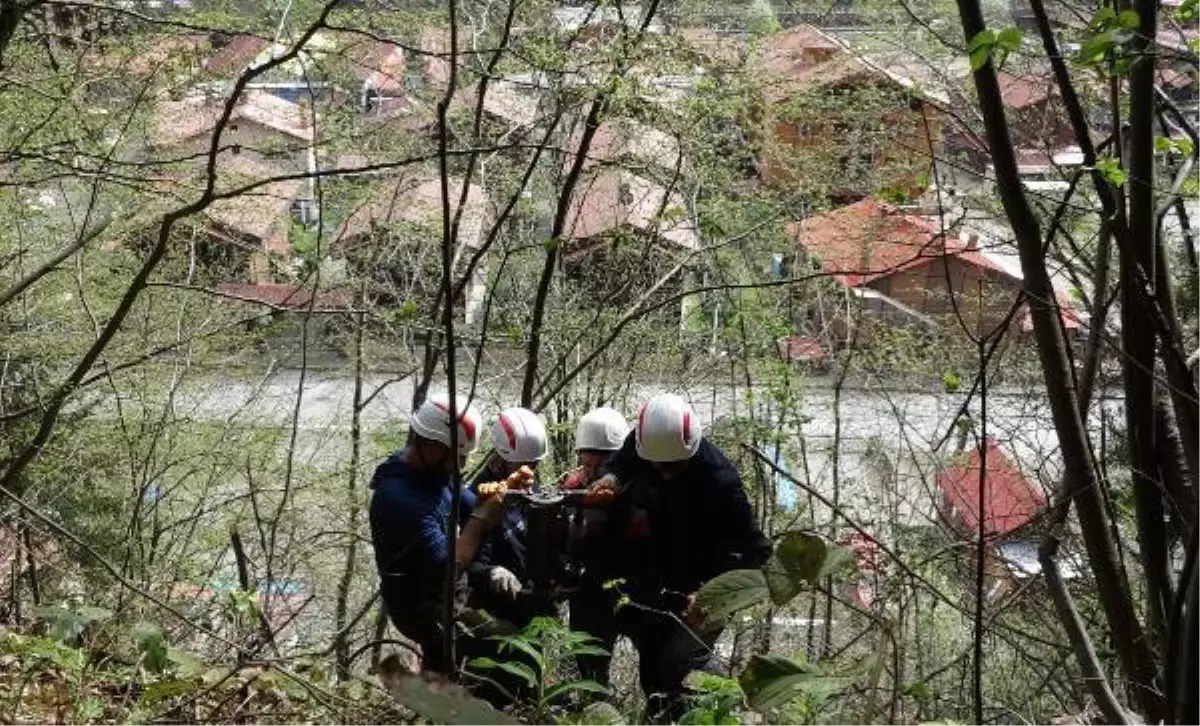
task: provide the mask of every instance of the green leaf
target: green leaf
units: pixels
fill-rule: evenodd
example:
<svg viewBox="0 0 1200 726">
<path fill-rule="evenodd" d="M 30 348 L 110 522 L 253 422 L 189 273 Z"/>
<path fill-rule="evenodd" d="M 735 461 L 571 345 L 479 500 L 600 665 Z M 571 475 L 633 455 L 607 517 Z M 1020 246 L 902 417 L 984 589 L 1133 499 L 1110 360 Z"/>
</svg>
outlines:
<svg viewBox="0 0 1200 726">
<path fill-rule="evenodd" d="M 948 394 L 955 394 L 960 390 L 962 383 L 962 377 L 957 371 L 945 371 L 942 375 L 943 391 Z"/>
<path fill-rule="evenodd" d="M 192 679 L 172 679 L 148 684 L 140 696 L 140 702 L 144 704 L 154 704 L 166 699 L 194 693 L 198 684 Z"/>
<path fill-rule="evenodd" d="M 1095 30 L 1103 29 L 1108 27 L 1116 16 L 1115 9 L 1111 6 L 1104 6 L 1097 11 L 1089 25 L 1089 27 Z"/>
<path fill-rule="evenodd" d="M 516 720 L 472 695 L 463 687 L 441 679 L 429 678 L 410 673 L 401 669 L 391 669 L 379 675 L 384 686 L 397 701 L 431 722 L 450 725 L 475 724 L 518 724 Z"/>
<path fill-rule="evenodd" d="M 786 657 L 755 655 L 738 679 L 750 706 L 757 711 L 767 711 L 778 708 L 801 695 L 810 695 L 823 699 L 845 688 L 850 683 L 849 679 L 825 675 L 817 667 L 800 663 Z"/>
<path fill-rule="evenodd" d="M 969 60 L 970 58 L 970 68 L 972 72 L 978 71 L 985 66 L 990 58 L 990 46 L 980 48 L 970 51 Z"/>
<path fill-rule="evenodd" d="M 1117 45 L 1111 32 L 1105 31 L 1083 42 L 1077 54 L 1078 61 L 1086 65 L 1096 64 L 1103 61 L 1108 53 Z"/>
<path fill-rule="evenodd" d="M 1116 25 L 1121 28 L 1128 30 L 1135 30 L 1139 27 L 1140 21 L 1139 14 L 1134 10 L 1128 9 L 1120 12 L 1117 16 L 1116 21 Z"/>
<path fill-rule="evenodd" d="M 552 702 L 559 697 L 565 694 L 574 692 L 591 693 L 602 695 L 609 695 L 609 689 L 601 684 L 591 680 L 581 680 L 561 683 L 554 686 L 547 690 L 544 697 L 545 702 Z"/>
<path fill-rule="evenodd" d="M 772 601 L 777 605 L 786 604 L 802 590 L 805 584 L 814 585 L 833 569 L 829 566 L 839 567 L 845 563 L 844 556 L 839 554 L 837 562 L 830 562 L 830 554 L 839 548 L 831 548 L 823 537 L 810 532 L 788 532 L 780 540 L 764 571 Z"/>
<path fill-rule="evenodd" d="M 131 629 L 131 635 L 142 657 L 142 663 L 147 670 L 154 673 L 158 673 L 165 669 L 169 661 L 166 640 L 160 628 L 155 624 L 147 622 L 139 622 Z"/>
<path fill-rule="evenodd" d="M 1021 46 L 1022 36 L 1020 29 L 1016 27 L 1010 27 L 1001 30 L 997 37 L 997 45 L 1011 52 L 1019 50 Z"/>
<path fill-rule="evenodd" d="M 734 612 L 766 602 L 768 595 L 767 581 L 762 570 L 750 569 L 748 570 L 735 570 L 724 573 L 704 584 L 696 594 L 696 604 L 709 620 L 722 621 Z"/>
<path fill-rule="evenodd" d="M 501 645 L 499 650 L 503 653 L 507 650 L 516 650 L 528 656 L 537 666 L 540 671 L 545 672 L 545 661 L 542 655 L 536 647 L 524 638 L 520 636 L 502 636 L 491 638 L 499 641 Z"/>
<path fill-rule="evenodd" d="M 498 662 L 491 658 L 487 657 L 478 657 L 468 661 L 467 666 L 473 668 L 483 669 L 487 670 L 496 668 L 498 666 Z"/>
<path fill-rule="evenodd" d="M 981 48 L 989 48 L 997 42 L 997 36 L 994 30 L 986 29 L 976 34 L 968 43 L 968 51 L 972 52 Z"/>
<path fill-rule="evenodd" d="M 904 690 L 904 695 L 910 696 L 920 702 L 926 702 L 930 700 L 932 693 L 927 682 L 923 681 L 917 681 L 908 685 Z"/>
<path fill-rule="evenodd" d="M 596 656 L 603 657 L 611 655 L 608 650 L 602 647 L 593 645 L 580 645 L 571 648 L 571 655 L 576 656 Z"/>
<path fill-rule="evenodd" d="M 176 671 L 180 676 L 192 678 L 200 676 L 205 671 L 205 665 L 198 657 L 186 651 L 172 647 L 167 647 L 167 659 L 176 666 Z"/>
<path fill-rule="evenodd" d="M 1097 161 L 1095 168 L 1112 184 L 1116 186 L 1123 186 L 1128 179 L 1128 175 L 1121 165 L 1120 161 L 1116 158 L 1108 157 Z"/>
<path fill-rule="evenodd" d="M 497 669 L 504 671 L 521 679 L 531 688 L 536 687 L 538 680 L 537 674 L 528 665 L 513 661 L 501 661 L 496 664 Z"/>
</svg>

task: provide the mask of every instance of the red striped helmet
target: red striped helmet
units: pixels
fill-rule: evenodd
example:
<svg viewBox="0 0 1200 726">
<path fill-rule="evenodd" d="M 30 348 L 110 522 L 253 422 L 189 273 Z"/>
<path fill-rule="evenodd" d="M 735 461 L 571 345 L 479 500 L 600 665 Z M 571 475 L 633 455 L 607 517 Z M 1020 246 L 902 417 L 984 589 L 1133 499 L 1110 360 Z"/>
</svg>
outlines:
<svg viewBox="0 0 1200 726">
<path fill-rule="evenodd" d="M 640 457 L 648 461 L 664 463 L 683 461 L 692 457 L 699 448 L 702 437 L 701 425 L 691 406 L 680 396 L 672 394 L 658 394 L 643 405 L 639 413 L 636 428 L 636 450 Z"/>
<path fill-rule="evenodd" d="M 506 462 L 522 464 L 540 461 L 547 455 L 547 435 L 545 427 L 536 413 L 524 408 L 515 407 L 502 410 L 491 427 L 491 440 L 495 450 Z"/>
<path fill-rule="evenodd" d="M 450 441 L 451 412 L 448 393 L 435 393 L 428 396 L 412 415 L 410 419 L 410 427 L 422 437 L 437 441 L 449 447 Z M 456 397 L 456 406 L 462 413 L 457 417 L 459 426 L 457 442 L 460 456 L 465 457 L 476 449 L 483 419 L 473 405 L 467 405 L 467 397 L 461 394 Z"/>
</svg>

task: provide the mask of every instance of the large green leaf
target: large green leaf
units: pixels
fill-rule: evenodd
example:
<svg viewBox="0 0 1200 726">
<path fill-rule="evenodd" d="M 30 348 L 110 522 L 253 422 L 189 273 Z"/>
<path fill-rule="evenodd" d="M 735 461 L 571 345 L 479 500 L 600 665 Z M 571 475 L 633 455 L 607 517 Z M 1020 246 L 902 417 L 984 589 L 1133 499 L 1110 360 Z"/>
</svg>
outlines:
<svg viewBox="0 0 1200 726">
<path fill-rule="evenodd" d="M 734 612 L 766 602 L 768 595 L 768 585 L 762 570 L 752 569 L 750 570 L 735 570 L 724 573 L 704 584 L 696 595 L 696 606 L 701 609 L 707 620 L 715 622 L 723 621 Z"/>
<path fill-rule="evenodd" d="M 501 644 L 499 649 L 501 653 L 511 650 L 517 650 L 529 657 L 532 662 L 536 664 L 539 671 L 545 671 L 545 661 L 540 651 L 535 645 L 525 638 L 519 635 L 514 636 L 500 636 L 491 638 L 494 640 L 498 640 Z"/>
<path fill-rule="evenodd" d="M 750 706 L 757 711 L 766 711 L 778 708 L 795 698 L 806 694 L 823 699 L 845 688 L 851 682 L 848 678 L 832 676 L 823 673 L 819 667 L 806 664 L 781 656 L 765 655 L 755 655 L 738 679 Z"/>
<path fill-rule="evenodd" d="M 169 662 L 167 644 L 161 628 L 153 623 L 143 621 L 136 624 L 131 630 L 131 635 L 141 655 L 144 667 L 151 672 L 158 673 L 165 669 Z"/>
<path fill-rule="evenodd" d="M 777 605 L 784 605 L 801 592 L 806 585 L 815 585 L 823 578 L 830 575 L 853 561 L 853 553 L 844 548 L 829 545 L 824 538 L 810 532 L 788 532 L 781 538 L 771 558 L 764 569 L 766 580 L 772 601 Z"/>
<path fill-rule="evenodd" d="M 470 724 L 517 724 L 513 718 L 471 695 L 461 686 L 440 679 L 426 678 L 406 671 L 400 668 L 383 668 L 381 663 L 380 678 L 388 692 L 400 703 L 433 723 L 453 725 Z"/>
</svg>

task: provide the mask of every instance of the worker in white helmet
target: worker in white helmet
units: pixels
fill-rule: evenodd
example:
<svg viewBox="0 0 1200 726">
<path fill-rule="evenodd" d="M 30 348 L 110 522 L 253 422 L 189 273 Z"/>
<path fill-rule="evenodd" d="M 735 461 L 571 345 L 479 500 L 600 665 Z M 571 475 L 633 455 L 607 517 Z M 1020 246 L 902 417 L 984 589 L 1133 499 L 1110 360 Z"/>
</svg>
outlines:
<svg viewBox="0 0 1200 726">
<path fill-rule="evenodd" d="M 533 615 L 517 601 L 525 579 L 526 521 L 520 508 L 508 508 L 500 524 L 486 539 L 468 569 L 473 601 L 492 615 L 512 622 L 522 628 Z M 491 426 L 492 453 L 485 468 L 471 485 L 474 492 L 485 482 L 502 481 L 522 468 L 532 472 L 546 456 L 548 448 L 546 428 L 538 415 L 524 407 L 502 409 Z"/>
<path fill-rule="evenodd" d="M 582 568 L 578 589 L 569 602 L 570 629 L 591 635 L 609 655 L 589 654 L 578 657 L 577 664 L 582 678 L 608 684 L 612 649 L 620 632 L 617 602 L 619 595 L 614 589 L 604 587 L 604 583 L 615 579 L 630 580 L 634 574 L 633 564 L 644 560 L 637 548 L 637 540 L 609 527 L 609 510 L 588 508 L 575 513 L 572 544 L 574 558 Z M 564 476 L 560 486 L 566 489 L 584 488 L 605 474 L 608 461 L 617 453 L 630 431 L 629 423 L 620 412 L 610 407 L 599 407 L 584 414 L 577 423 L 575 431 L 575 448 L 580 466 Z"/>
<path fill-rule="evenodd" d="M 552 614 L 549 604 L 535 601 L 523 587 L 529 576 L 526 568 L 527 526 L 524 511 L 517 506 L 505 509 L 498 525 L 486 535 L 466 572 L 470 591 L 467 607 L 487 613 L 490 631 L 513 631 L 525 627 L 535 616 Z M 477 496 L 483 485 L 519 475 L 531 480 L 539 464 L 546 457 L 548 449 L 546 428 L 539 416 L 526 408 L 512 407 L 501 411 L 492 423 L 490 435 L 493 450 L 481 472 L 469 486 Z M 488 678 L 472 684 L 473 693 L 501 708 L 509 704 L 508 694 L 521 697 L 526 687 L 508 674 L 492 670 L 484 674 Z M 497 644 L 485 638 L 472 638 L 462 649 L 473 658 L 514 659 L 514 654 L 497 652 Z M 502 688 L 491 686 L 493 681 L 498 682 Z"/>
<path fill-rule="evenodd" d="M 492 499 L 478 504 L 469 490 L 462 490 L 460 523 L 462 527 L 453 556 L 448 550 L 447 524 L 451 508 L 453 487 L 468 456 L 476 447 L 483 420 L 465 396 L 458 396 L 453 414 L 447 393 L 431 394 L 413 413 L 410 419 L 410 443 L 378 466 L 371 481 L 370 525 L 382 596 L 391 621 L 400 632 L 421 646 L 423 669 L 450 674 L 454 665 L 444 657 L 445 634 L 442 627 L 442 588 L 449 563 L 462 570 L 471 562 L 489 530 L 499 522 L 502 511 L 499 501 Z M 455 430 L 456 450 L 452 450 L 451 432 Z"/>
<path fill-rule="evenodd" d="M 647 608 L 634 608 L 621 626 L 639 652 L 639 676 L 653 719 L 677 719 L 686 703 L 683 681 L 690 672 L 705 667 L 711 654 L 711 647 L 723 629 L 723 623 L 707 621 L 694 604 L 695 593 L 704 583 L 729 570 L 758 567 L 766 563 L 772 548 L 756 521 L 735 465 L 703 435 L 699 418 L 683 397 L 659 393 L 641 407 L 633 430 L 607 466 L 609 472 L 589 488 L 594 495 L 614 492 L 613 512 L 629 501 L 646 512 L 649 571 L 628 595 Z M 609 526 L 622 526 L 615 519 Z"/>
</svg>

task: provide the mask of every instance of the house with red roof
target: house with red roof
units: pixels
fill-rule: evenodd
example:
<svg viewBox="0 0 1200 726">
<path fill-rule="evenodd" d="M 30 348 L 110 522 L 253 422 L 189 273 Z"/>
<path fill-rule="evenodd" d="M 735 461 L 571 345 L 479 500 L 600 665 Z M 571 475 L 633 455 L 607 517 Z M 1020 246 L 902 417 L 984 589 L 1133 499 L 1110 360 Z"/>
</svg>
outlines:
<svg viewBox="0 0 1200 726">
<path fill-rule="evenodd" d="M 997 540 L 1012 535 L 1032 522 L 1047 505 L 1045 493 L 1025 477 L 1018 466 L 993 439 L 988 439 L 982 447 L 973 448 L 941 471 L 937 478 L 937 484 L 942 500 L 939 510 L 948 524 L 966 538 L 977 536 L 981 525 L 986 539 Z M 979 508 L 981 483 L 983 491 L 983 509 Z"/>
<path fill-rule="evenodd" d="M 941 228 L 938 221 L 872 198 L 868 198 L 789 225 L 789 231 L 798 246 L 800 255 L 847 289 L 861 303 L 864 324 L 881 323 L 888 326 L 946 324 L 958 325 L 956 315 L 976 335 L 986 335 L 1005 321 L 1024 284 L 1019 276 L 981 249 L 975 236 L 961 237 L 958 230 Z M 1064 296 L 1058 302 L 1065 308 L 1064 322 L 1069 329 L 1079 329 L 1080 322 Z M 1010 317 L 1010 323 L 1017 331 L 1026 316 L 1019 314 Z"/>
<path fill-rule="evenodd" d="M 1035 576 L 1040 572 L 1035 543 L 1026 533 L 1047 507 L 1048 499 L 1043 489 L 1025 476 L 1018 465 L 994 439 L 988 438 L 983 444 L 958 456 L 937 474 L 937 488 L 940 499 L 938 510 L 943 521 L 963 542 L 976 541 L 981 530 L 986 543 L 984 571 L 988 599 L 994 599 L 1010 591 L 1017 582 Z M 1064 573 L 1070 577 L 1075 576 L 1075 567 L 1067 558 Z M 969 562 L 974 562 L 974 548 L 970 549 Z"/>
</svg>

